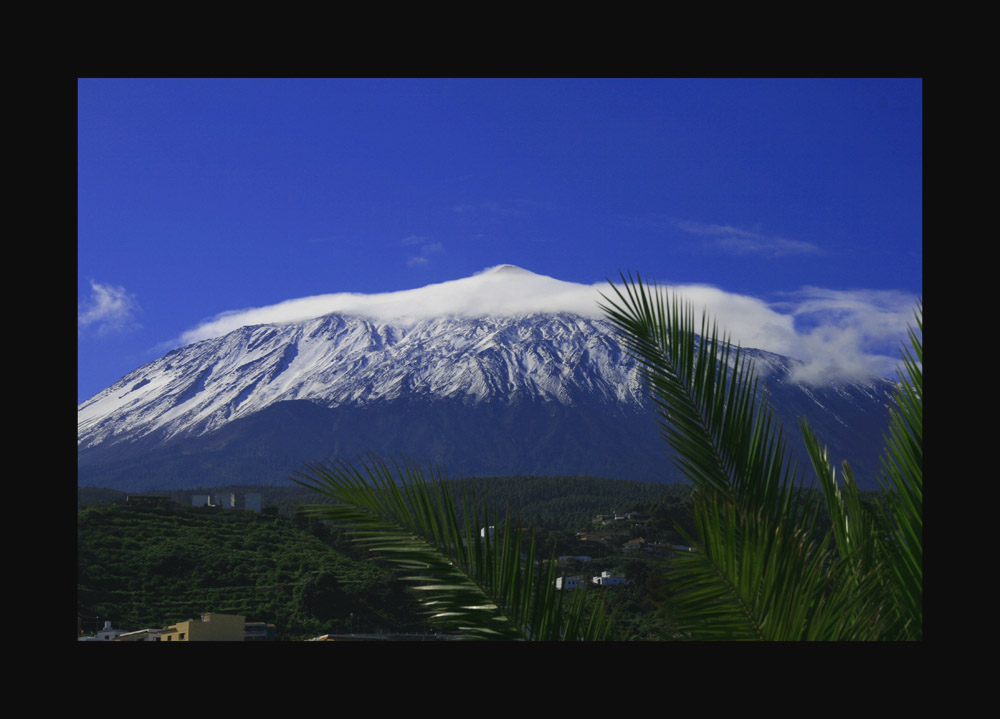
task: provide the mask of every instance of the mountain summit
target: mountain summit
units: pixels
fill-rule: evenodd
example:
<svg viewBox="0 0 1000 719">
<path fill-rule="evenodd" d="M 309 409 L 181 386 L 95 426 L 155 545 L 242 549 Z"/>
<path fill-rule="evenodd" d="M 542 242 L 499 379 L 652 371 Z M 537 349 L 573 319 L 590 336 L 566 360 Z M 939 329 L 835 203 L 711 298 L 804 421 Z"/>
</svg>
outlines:
<svg viewBox="0 0 1000 719">
<path fill-rule="evenodd" d="M 511 264 L 501 264 L 486 270 L 483 274 L 525 275 L 531 275 L 538 276 L 531 272 Z"/>
<path fill-rule="evenodd" d="M 605 476 L 653 481 L 678 481 L 640 382 L 637 364 L 622 350 L 611 327 L 596 311 L 596 293 L 507 264 L 467 278 L 354 304 L 354 312 L 339 311 L 305 319 L 248 325 L 183 346 L 131 373 L 78 407 L 79 483 L 133 490 L 235 484 L 279 484 L 306 462 L 370 452 L 437 463 L 453 474 L 548 474 Z M 801 387 L 788 379 L 797 361 L 759 350 L 750 351 L 786 425 L 802 414 L 829 443 L 834 458 L 844 449 L 861 476 L 875 467 L 892 386 L 886 379 L 840 384 L 821 389 Z"/>
</svg>

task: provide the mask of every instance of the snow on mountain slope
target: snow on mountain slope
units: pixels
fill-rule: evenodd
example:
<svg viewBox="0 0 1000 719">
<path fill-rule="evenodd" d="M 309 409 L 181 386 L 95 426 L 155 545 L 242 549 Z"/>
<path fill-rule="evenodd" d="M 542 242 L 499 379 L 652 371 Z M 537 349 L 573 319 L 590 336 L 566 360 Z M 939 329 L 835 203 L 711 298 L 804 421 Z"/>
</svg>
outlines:
<svg viewBox="0 0 1000 719">
<path fill-rule="evenodd" d="M 609 402 L 640 403 L 642 394 L 635 363 L 623 353 L 606 322 L 566 314 L 470 318 L 452 317 L 423 320 L 409 326 L 335 314 L 295 324 L 243 327 L 222 337 L 183 347 L 135 371 L 79 406 L 79 446 L 83 448 L 109 441 L 130 440 L 158 431 L 165 440 L 179 434 L 203 434 L 283 400 L 306 400 L 326 406 L 364 405 L 409 394 L 478 403 L 486 400 L 508 403 L 530 398 L 567 404 L 582 396 Z"/>
</svg>

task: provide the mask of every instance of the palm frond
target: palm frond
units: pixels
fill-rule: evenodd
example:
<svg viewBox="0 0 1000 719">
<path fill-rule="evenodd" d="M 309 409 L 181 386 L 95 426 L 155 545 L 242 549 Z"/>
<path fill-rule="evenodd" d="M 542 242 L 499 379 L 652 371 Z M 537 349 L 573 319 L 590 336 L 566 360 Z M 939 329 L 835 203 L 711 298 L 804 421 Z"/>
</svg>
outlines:
<svg viewBox="0 0 1000 719">
<path fill-rule="evenodd" d="M 822 599 L 823 582 L 821 572 L 823 553 L 808 543 L 808 538 L 791 530 L 789 525 L 766 522 L 746 513 L 734 504 L 716 501 L 698 501 L 695 511 L 698 533 L 697 550 L 680 556 L 672 565 L 675 597 L 671 607 L 672 619 L 677 629 L 698 639 L 755 640 L 802 639 L 815 602 Z"/>
<path fill-rule="evenodd" d="M 719 339 L 717 326 L 703 313 L 700 333 L 696 332 L 693 309 L 688 303 L 644 283 L 641 279 L 622 276 L 623 287 L 610 286 L 617 300 L 605 296 L 601 307 L 638 363 L 660 418 L 661 432 L 676 454 L 674 461 L 700 492 L 737 500 L 740 504 L 782 512 L 791 511 L 791 493 L 786 490 L 794 484 L 796 475 L 780 425 L 761 390 L 751 364 L 742 353 L 725 338 Z"/>
<path fill-rule="evenodd" d="M 556 592 L 555 587 L 556 562 L 550 561 L 541 569 L 534 534 L 527 535 L 508 515 L 501 526 L 484 502 L 464 500 L 460 513 L 442 475 L 433 472 L 429 481 L 419 469 L 407 463 L 391 465 L 376 458 L 358 466 L 345 462 L 310 465 L 292 480 L 329 498 L 334 503 L 313 505 L 306 510 L 313 516 L 342 524 L 355 541 L 405 571 L 402 579 L 411 582 L 430 621 L 468 638 L 495 640 L 601 640 L 610 637 L 612 624 L 602 604 L 586 607 L 581 593 Z M 488 531 L 478 531 L 493 526 L 499 529 L 495 539 Z M 527 544 L 526 558 L 522 560 L 522 548 Z"/>
<path fill-rule="evenodd" d="M 863 640 L 893 638 L 889 613 L 890 600 L 887 595 L 891 590 L 887 583 L 882 520 L 879 514 L 866 507 L 849 463 L 844 461 L 841 467 L 842 484 L 838 481 L 836 472 L 829 460 L 826 449 L 804 419 L 800 419 L 800 429 L 820 487 L 831 525 L 828 534 L 834 546 L 834 555 L 830 557 L 827 573 L 831 584 L 835 584 L 842 596 L 852 600 L 840 609 L 846 623 L 836 638 Z"/>
<path fill-rule="evenodd" d="M 915 314 L 917 328 L 909 330 L 910 347 L 902 350 L 902 365 L 895 395 L 896 402 L 890 413 L 889 433 L 886 437 L 880 484 L 888 500 L 888 506 L 883 527 L 888 538 L 887 553 L 895 581 L 893 585 L 898 633 L 905 639 L 922 639 L 922 335 L 922 304 L 918 304 Z"/>
<path fill-rule="evenodd" d="M 828 458 L 826 448 L 812 430 L 805 418 L 800 418 L 800 428 L 806 448 L 816 474 L 831 523 L 831 529 L 837 554 L 841 561 L 851 566 L 850 573 L 857 579 L 866 572 L 874 570 L 880 560 L 877 521 L 863 503 L 860 490 L 848 463 L 844 460 L 841 471 L 843 487 L 837 479 L 837 474 Z"/>
<path fill-rule="evenodd" d="M 697 330 L 691 305 L 638 278 L 623 275 L 621 287 L 613 285 L 602 307 L 639 365 L 660 418 L 662 433 L 677 455 L 675 461 L 696 489 L 692 498 L 698 538 L 687 538 L 696 550 L 676 558 L 668 572 L 672 590 L 668 606 L 678 634 L 707 639 L 873 639 L 885 636 L 887 621 L 882 555 L 873 521 L 867 514 L 848 465 L 844 465 L 846 485 L 842 495 L 820 442 L 804 424 L 802 432 L 832 515 L 833 531 L 819 535 L 815 531 L 818 506 L 801 503 L 801 478 L 780 425 L 750 363 L 725 339 L 719 339 L 717 328 L 704 314 Z"/>
</svg>

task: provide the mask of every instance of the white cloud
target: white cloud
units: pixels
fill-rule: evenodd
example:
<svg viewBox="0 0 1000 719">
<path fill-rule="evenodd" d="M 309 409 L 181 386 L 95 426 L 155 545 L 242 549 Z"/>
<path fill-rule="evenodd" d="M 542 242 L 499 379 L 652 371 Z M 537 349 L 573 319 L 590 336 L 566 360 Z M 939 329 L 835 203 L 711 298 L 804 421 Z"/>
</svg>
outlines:
<svg viewBox="0 0 1000 719">
<path fill-rule="evenodd" d="M 793 299 L 776 306 L 786 308 L 796 319 L 798 344 L 795 349 L 801 356 L 810 358 L 810 363 L 793 378 L 799 381 L 816 384 L 838 374 L 853 376 L 867 374 L 891 375 L 899 361 L 898 346 L 905 338 L 906 328 L 915 324 L 914 311 L 918 298 L 907 292 L 879 290 L 850 290 L 840 291 L 814 287 L 805 287 L 789 296 Z"/>
<path fill-rule="evenodd" d="M 135 315 L 141 310 L 134 296 L 121 286 L 103 285 L 91 280 L 91 296 L 78 304 L 78 333 L 87 328 L 95 328 L 98 336 L 110 332 L 131 330 L 140 327 L 135 321 Z"/>
<path fill-rule="evenodd" d="M 444 252 L 444 247 L 442 243 L 438 242 L 428 242 L 425 237 L 413 235 L 405 238 L 399 242 L 406 246 L 420 245 L 420 255 L 410 256 L 407 260 L 407 265 L 411 267 L 417 267 L 426 265 L 430 263 L 430 256 Z"/>
<path fill-rule="evenodd" d="M 708 224 L 684 220 L 675 220 L 673 224 L 687 233 L 708 236 L 714 245 L 724 250 L 740 254 L 758 254 L 775 257 L 789 255 L 814 254 L 822 254 L 822 250 L 814 244 L 798 240 L 791 240 L 775 236 L 768 236 L 759 232 L 751 231 L 727 225 Z"/>
<path fill-rule="evenodd" d="M 840 378 L 890 374 L 896 362 L 883 350 L 902 342 L 917 299 L 905 293 L 872 291 L 840 292 L 807 287 L 776 304 L 706 285 L 670 285 L 670 289 L 688 299 L 696 309 L 706 308 L 735 343 L 801 359 L 807 363 L 795 379 L 815 384 Z M 242 326 L 300 321 L 336 312 L 407 324 L 428 318 L 447 315 L 476 316 L 491 314 L 509 315 L 536 312 L 568 312 L 596 318 L 604 316 L 598 305 L 600 293 L 609 294 L 607 282 L 588 285 L 561 281 L 506 265 L 490 268 L 471 277 L 398 292 L 375 294 L 338 293 L 290 300 L 274 305 L 222 313 L 183 334 L 175 344 L 186 344 L 228 333 Z"/>
</svg>

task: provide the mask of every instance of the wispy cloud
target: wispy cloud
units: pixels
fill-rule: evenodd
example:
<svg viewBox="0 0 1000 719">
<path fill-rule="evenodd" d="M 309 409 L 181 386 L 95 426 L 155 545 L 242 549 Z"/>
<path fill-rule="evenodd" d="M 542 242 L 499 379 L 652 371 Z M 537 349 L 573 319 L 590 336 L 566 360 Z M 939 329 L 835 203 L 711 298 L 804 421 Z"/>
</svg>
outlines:
<svg viewBox="0 0 1000 719">
<path fill-rule="evenodd" d="M 767 235 L 757 231 L 746 230 L 728 225 L 709 224 L 685 220 L 674 220 L 672 224 L 679 229 L 687 233 L 706 237 L 711 244 L 721 250 L 741 254 L 754 254 L 772 257 L 809 254 L 823 254 L 822 249 L 811 243 L 799 240 L 792 240 L 780 237 Z"/>
<path fill-rule="evenodd" d="M 898 347 L 907 327 L 914 323 L 913 311 L 919 298 L 908 292 L 869 289 L 835 290 L 808 286 L 786 296 L 790 299 L 774 304 L 776 308 L 786 311 L 795 318 L 798 353 L 811 358 L 810 362 L 795 374 L 794 380 L 809 383 L 823 382 L 826 377 L 838 374 L 889 374 L 899 361 Z"/>
<path fill-rule="evenodd" d="M 135 317 L 141 310 L 134 296 L 121 286 L 103 285 L 91 279 L 91 295 L 78 303 L 78 333 L 82 333 L 85 329 L 91 329 L 99 335 L 137 329 L 141 326 L 135 321 Z"/>
<path fill-rule="evenodd" d="M 452 206 L 453 212 L 460 214 L 475 213 L 479 213 L 496 217 L 519 217 L 525 214 L 524 210 L 512 207 L 493 201 L 486 201 L 473 204 L 463 203 Z M 529 204 L 539 204 L 525 201 L 520 201 L 516 204 L 524 205 Z"/>
<path fill-rule="evenodd" d="M 876 376 L 891 376 L 899 359 L 893 350 L 904 338 L 917 298 L 905 292 L 869 290 L 839 291 L 808 287 L 782 296 L 779 303 L 737 294 L 707 285 L 675 285 L 669 287 L 699 308 L 707 309 L 735 343 L 803 360 L 793 379 L 811 384 Z M 604 316 L 598 306 L 601 293 L 607 294 L 610 288 L 605 282 L 591 285 L 566 282 L 503 265 L 483 271 L 471 277 L 398 292 L 365 295 L 340 293 L 291 300 L 271 306 L 223 313 L 186 332 L 173 345 L 219 336 L 246 325 L 301 321 L 336 312 L 403 324 L 445 315 L 512 315 L 536 312 L 568 312 L 595 318 Z"/>
<path fill-rule="evenodd" d="M 411 267 L 417 267 L 424 266 L 430 263 L 430 257 L 444 252 L 444 247 L 442 243 L 428 241 L 425 237 L 414 235 L 402 239 L 400 243 L 407 246 L 419 246 L 419 254 L 410 256 L 407 260 L 407 265 Z"/>
</svg>

